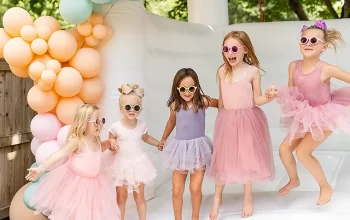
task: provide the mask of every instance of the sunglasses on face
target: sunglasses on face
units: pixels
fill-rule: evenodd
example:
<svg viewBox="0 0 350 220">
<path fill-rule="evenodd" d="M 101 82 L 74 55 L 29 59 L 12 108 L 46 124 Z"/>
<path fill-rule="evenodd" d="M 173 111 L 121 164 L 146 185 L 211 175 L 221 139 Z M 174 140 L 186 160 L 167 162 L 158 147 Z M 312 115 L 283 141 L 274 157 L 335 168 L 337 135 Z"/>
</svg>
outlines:
<svg viewBox="0 0 350 220">
<path fill-rule="evenodd" d="M 187 93 L 185 92 L 194 93 L 196 91 L 197 87 L 195 86 L 185 87 L 181 86 L 183 87 L 179 87 L 177 88 L 180 93 Z"/>
<path fill-rule="evenodd" d="M 315 45 L 319 42 L 325 43 L 324 41 L 316 37 L 311 37 L 309 38 L 304 36 L 299 39 L 300 40 L 300 44 L 308 44 L 310 42 L 311 45 Z"/>
<path fill-rule="evenodd" d="M 97 126 L 104 124 L 105 124 L 105 118 L 100 119 L 102 120 L 98 119 L 88 121 L 89 123 L 93 123 Z"/>
<path fill-rule="evenodd" d="M 128 104 L 124 106 L 124 109 L 127 111 L 132 111 L 139 112 L 141 110 L 141 106 L 139 105 L 132 105 Z"/>
<path fill-rule="evenodd" d="M 222 48 L 222 52 L 225 53 L 229 53 L 231 51 L 232 53 L 236 53 L 238 52 L 240 48 L 245 48 L 242 46 L 230 46 L 232 47 L 227 46 L 223 46 Z"/>
</svg>

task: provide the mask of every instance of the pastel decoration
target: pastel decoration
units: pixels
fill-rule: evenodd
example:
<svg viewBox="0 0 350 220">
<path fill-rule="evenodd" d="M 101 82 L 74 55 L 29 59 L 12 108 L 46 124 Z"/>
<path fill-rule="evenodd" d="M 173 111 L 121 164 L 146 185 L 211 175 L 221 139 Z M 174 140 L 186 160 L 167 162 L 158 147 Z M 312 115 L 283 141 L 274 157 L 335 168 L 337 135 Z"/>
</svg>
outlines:
<svg viewBox="0 0 350 220">
<path fill-rule="evenodd" d="M 65 67 L 61 69 L 62 70 L 58 73 L 54 87 L 55 90 L 60 96 L 65 97 L 72 97 L 78 94 L 80 91 L 83 85 L 83 79 L 80 73 L 75 69 L 71 67 Z"/>
<path fill-rule="evenodd" d="M 37 28 L 42 26 L 47 27 L 48 27 L 52 30 L 49 32 L 53 33 L 54 32 L 62 29 L 60 23 L 59 24 L 58 20 L 51 16 L 41 16 L 35 20 L 34 23 L 34 27 Z"/>
<path fill-rule="evenodd" d="M 41 80 L 44 81 L 45 84 L 52 84 L 54 83 L 56 79 L 56 75 L 55 71 L 50 69 L 47 69 L 43 71 L 41 75 Z"/>
<path fill-rule="evenodd" d="M 66 142 L 70 128 L 71 128 L 71 125 L 66 125 L 62 127 L 59 131 L 57 135 L 57 141 L 60 148 L 62 148 L 66 143 Z"/>
<path fill-rule="evenodd" d="M 5 45 L 11 38 L 11 36 L 6 32 L 4 28 L 0 28 L 0 58 L 3 58 L 3 50 Z"/>
<path fill-rule="evenodd" d="M 92 28 L 93 28 L 91 23 L 87 21 L 83 23 L 78 25 L 77 26 L 78 33 L 83 36 L 89 36 L 92 32 Z"/>
<path fill-rule="evenodd" d="M 34 81 L 38 81 L 40 78 L 42 73 L 45 69 L 45 65 L 43 63 L 39 62 L 32 62 L 29 67 L 28 72 L 30 78 Z"/>
<path fill-rule="evenodd" d="M 90 35 L 86 37 L 85 38 L 85 42 L 88 46 L 93 47 L 97 46 L 99 42 L 100 41 L 93 36 L 94 35 Z"/>
<path fill-rule="evenodd" d="M 61 63 L 59 61 L 55 60 L 49 60 L 46 64 L 46 68 L 52 70 L 57 74 L 60 72 L 61 68 Z"/>
<path fill-rule="evenodd" d="M 32 182 L 35 183 L 36 183 L 40 181 L 40 179 L 48 173 L 46 170 L 45 172 L 41 173 L 39 177 L 37 179 Z M 30 168 L 37 168 L 39 166 L 36 162 L 32 164 Z"/>
<path fill-rule="evenodd" d="M 33 183 L 24 191 L 23 200 L 24 203 L 28 209 L 35 211 L 35 207 L 30 204 L 30 201 L 33 196 L 37 193 L 39 184 L 37 183 Z"/>
<path fill-rule="evenodd" d="M 57 105 L 56 110 L 57 117 L 58 117 L 60 121 L 67 125 L 68 124 L 72 124 L 74 113 L 75 115 L 76 110 L 84 104 L 82 100 L 79 98 L 75 96 L 76 97 L 66 98 L 61 98 Z"/>
<path fill-rule="evenodd" d="M 43 164 L 51 155 L 59 150 L 58 144 L 56 140 L 53 140 L 42 143 L 38 148 L 35 157 L 36 161 L 39 166 Z M 63 164 L 63 163 L 65 159 L 63 159 L 59 161 L 58 162 L 48 169 L 48 171 L 51 171 Z"/>
<path fill-rule="evenodd" d="M 108 31 L 105 25 L 99 24 L 98 24 L 94 26 L 92 32 L 94 37 L 97 39 L 101 40 L 107 37 L 108 33 Z"/>
<path fill-rule="evenodd" d="M 36 39 L 31 43 L 31 48 L 34 53 L 38 55 L 42 55 L 46 53 L 48 49 L 48 46 L 46 41 L 40 38 Z"/>
<path fill-rule="evenodd" d="M 104 4 L 109 2 L 111 0 L 90 0 L 94 3 L 99 4 Z"/>
<path fill-rule="evenodd" d="M 74 55 L 77 49 L 77 43 L 73 35 L 68 32 L 61 30 L 53 33 L 48 41 L 48 51 L 51 56 L 55 59 L 61 62 L 65 62 L 71 59 Z"/>
<path fill-rule="evenodd" d="M 4 58 L 8 64 L 12 66 L 21 67 L 28 66 L 32 60 L 34 55 L 32 51 L 29 43 L 25 41 L 20 37 L 16 37 L 9 40 L 6 44 L 3 50 L 3 54 Z"/>
<path fill-rule="evenodd" d="M 28 105 L 35 111 L 39 113 L 45 113 L 50 111 L 54 109 L 58 103 L 59 97 L 56 93 L 52 90 L 46 92 L 41 90 L 38 86 L 39 85 L 34 85 L 29 91 L 27 95 L 27 97 Z"/>
<path fill-rule="evenodd" d="M 33 25 L 33 20 L 31 16 L 27 11 L 22 8 L 18 7 L 12 7 L 5 12 L 3 16 L 3 26 L 8 34 L 12 36 L 13 37 L 20 37 L 21 35 L 21 29 L 26 25 Z"/>
<path fill-rule="evenodd" d="M 50 113 L 45 113 L 41 114 L 38 114 L 33 118 L 31 122 L 30 127 L 32 133 L 39 141 L 44 142 L 54 140 L 56 140 L 58 131 L 61 129 L 62 125 L 61 123 L 56 116 Z"/>
<path fill-rule="evenodd" d="M 101 6 L 103 5 L 99 4 L 93 3 L 93 6 L 92 13 L 101 13 L 102 11 L 102 7 Z"/>
<path fill-rule="evenodd" d="M 35 39 L 36 39 L 37 35 L 37 31 L 36 31 L 35 27 L 34 27 L 30 25 L 25 25 L 21 30 L 21 35 L 22 39 L 30 43 Z"/>
<path fill-rule="evenodd" d="M 101 99 L 104 93 L 104 87 L 102 82 L 100 78 L 99 77 L 95 77 L 90 79 L 85 79 L 83 83 L 83 86 L 78 96 L 84 103 L 93 104 L 94 104 L 98 103 Z"/>
<path fill-rule="evenodd" d="M 73 36 L 76 40 L 77 44 L 77 48 L 81 48 L 82 46 L 85 42 L 85 37 L 79 34 L 78 29 L 77 31 L 77 27 L 73 27 L 73 28 L 66 30 L 68 32 L 73 35 Z"/>
<path fill-rule="evenodd" d="M 32 59 L 32 63 L 35 62 L 40 62 L 45 65 L 46 65 L 46 64 L 48 61 L 53 59 L 50 55 L 46 53 L 47 54 L 42 55 L 38 55 L 34 56 L 33 61 Z"/>
<path fill-rule="evenodd" d="M 39 26 L 36 28 L 38 37 L 39 37 L 46 41 L 49 39 L 52 33 L 51 28 L 46 26 Z"/>
<path fill-rule="evenodd" d="M 33 154 L 35 156 L 37 148 L 43 143 L 43 142 L 38 139 L 35 137 L 34 137 L 31 142 L 31 146 L 29 147 L 31 147 L 31 151 Z"/>
<path fill-rule="evenodd" d="M 108 40 L 112 38 L 113 34 L 113 31 L 111 27 L 107 25 L 106 24 L 107 31 L 107 35 L 105 39 L 103 40 Z"/>
<path fill-rule="evenodd" d="M 118 2 L 120 0 L 108 0 L 110 1 L 106 4 L 114 4 Z"/>
<path fill-rule="evenodd" d="M 103 16 L 97 13 L 92 13 L 90 17 L 88 19 L 89 22 L 94 26 L 98 24 L 104 24 L 104 20 Z"/>
<path fill-rule="evenodd" d="M 29 76 L 28 73 L 28 66 L 23 67 L 19 67 L 9 66 L 12 73 L 18 77 L 23 78 L 27 78 Z"/>
<path fill-rule="evenodd" d="M 96 50 L 92 48 L 82 48 L 77 51 L 75 55 L 69 62 L 70 66 L 74 68 L 78 71 L 79 71 L 83 78 L 92 78 L 96 76 L 100 73 L 102 66 L 102 58 L 99 52 Z"/>
<path fill-rule="evenodd" d="M 41 79 L 39 79 L 37 83 L 37 85 L 40 89 L 41 90 L 45 92 L 46 92 L 50 91 L 53 87 L 53 83 L 46 83 Z"/>
<path fill-rule="evenodd" d="M 92 2 L 89 0 L 73 0 L 75 1 L 69 0 L 60 0 L 59 9 L 61 15 L 63 19 L 70 23 L 74 24 L 78 24 L 82 23 L 88 19 L 92 12 Z"/>
</svg>

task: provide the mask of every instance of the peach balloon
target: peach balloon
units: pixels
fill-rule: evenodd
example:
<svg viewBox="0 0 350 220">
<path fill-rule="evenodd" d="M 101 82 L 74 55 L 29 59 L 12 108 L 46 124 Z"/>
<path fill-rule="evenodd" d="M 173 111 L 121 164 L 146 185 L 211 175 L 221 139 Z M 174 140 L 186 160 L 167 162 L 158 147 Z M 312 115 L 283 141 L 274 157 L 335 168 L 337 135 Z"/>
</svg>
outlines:
<svg viewBox="0 0 350 220">
<path fill-rule="evenodd" d="M 5 59 L 8 64 L 12 66 L 23 67 L 29 65 L 32 60 L 34 55 L 31 49 L 30 44 L 19 37 L 17 37 L 9 40 L 6 44 L 4 48 L 3 53 Z"/>
<path fill-rule="evenodd" d="M 46 92 L 50 91 L 53 87 L 53 83 L 47 83 L 41 79 L 39 79 L 37 85 L 42 91 Z"/>
<path fill-rule="evenodd" d="M 56 74 L 53 70 L 49 69 L 47 69 L 43 71 L 41 75 L 41 80 L 46 84 L 53 84 L 55 82 L 56 78 Z"/>
<path fill-rule="evenodd" d="M 100 78 L 99 77 L 95 77 L 90 79 L 85 79 L 83 83 L 83 86 L 80 92 L 77 96 L 85 103 L 91 104 L 95 104 L 99 102 L 101 99 L 103 95 L 104 91 L 104 87 L 102 82 Z"/>
<path fill-rule="evenodd" d="M 99 42 L 100 41 L 93 36 L 94 35 L 90 35 L 86 37 L 85 38 L 85 43 L 90 46 L 93 47 L 97 46 Z"/>
<path fill-rule="evenodd" d="M 45 65 L 46 65 L 47 62 L 53 59 L 51 56 L 46 53 L 47 54 L 40 55 L 36 55 L 32 61 L 32 63 L 35 62 L 40 62 Z"/>
<path fill-rule="evenodd" d="M 52 28 L 44 26 L 40 26 L 35 29 L 37 29 L 37 33 L 38 37 L 46 41 L 50 38 L 51 34 L 52 34 L 51 29 Z"/>
<path fill-rule="evenodd" d="M 75 69 L 71 67 L 65 67 L 61 69 L 61 70 L 58 74 L 55 83 L 54 88 L 55 90 L 60 96 L 65 97 L 72 97 L 77 95 L 80 91 L 83 85 L 83 79 L 80 73 Z"/>
<path fill-rule="evenodd" d="M 65 62 L 71 59 L 74 55 L 77 49 L 77 43 L 73 35 L 68 32 L 61 30 L 53 33 L 48 41 L 48 50 L 50 55 L 55 59 L 61 62 Z"/>
<path fill-rule="evenodd" d="M 42 55 L 46 53 L 48 49 L 48 45 L 47 45 L 46 41 L 40 38 L 36 39 L 31 43 L 31 48 L 34 53 L 38 55 Z"/>
<path fill-rule="evenodd" d="M 98 24 L 102 24 L 104 23 L 104 19 L 103 16 L 97 13 L 92 13 L 88 19 L 89 22 L 94 26 Z"/>
<path fill-rule="evenodd" d="M 66 30 L 68 32 L 72 34 L 76 40 L 77 44 L 77 48 L 81 48 L 83 45 L 85 41 L 85 37 L 79 34 L 78 30 L 77 32 L 77 27 L 73 27 L 73 28 Z"/>
<path fill-rule="evenodd" d="M 92 28 L 93 28 L 90 22 L 87 21 L 81 24 L 77 25 L 77 30 L 79 34 L 83 36 L 87 36 L 91 34 L 92 32 Z"/>
<path fill-rule="evenodd" d="M 5 45 L 11 38 L 11 36 L 4 30 L 6 29 L 0 28 L 0 58 L 3 58 L 3 50 Z"/>
<path fill-rule="evenodd" d="M 22 67 L 17 67 L 9 66 L 12 73 L 18 77 L 25 78 L 27 78 L 29 76 L 28 73 L 28 66 Z"/>
<path fill-rule="evenodd" d="M 38 81 L 41 77 L 42 72 L 45 70 L 45 65 L 40 62 L 34 62 L 30 64 L 29 68 L 28 73 L 30 77 L 33 81 Z"/>
<path fill-rule="evenodd" d="M 57 19 L 51 16 L 41 16 L 35 20 L 34 23 L 34 27 L 37 28 L 43 26 L 48 27 L 52 30 L 50 32 L 52 33 L 56 31 L 61 30 L 61 26 Z"/>
<path fill-rule="evenodd" d="M 31 43 L 37 36 L 37 32 L 35 28 L 33 26 L 29 25 L 25 25 L 21 30 L 21 35 L 22 39 L 23 39 L 28 42 Z"/>
<path fill-rule="evenodd" d="M 9 9 L 8 9 L 3 16 L 3 26 L 5 29 L 7 33 L 14 37 L 20 37 L 21 35 L 21 29 L 26 25 L 33 25 L 33 20 L 31 16 L 27 11 L 22 8 L 18 7 L 13 7 Z"/>
<path fill-rule="evenodd" d="M 35 111 L 39 113 L 46 113 L 54 109 L 56 106 L 59 100 L 59 96 L 52 90 L 51 90 L 47 92 L 41 90 L 38 85 L 34 85 L 29 91 L 27 96 L 27 100 L 30 107 Z"/>
<path fill-rule="evenodd" d="M 57 116 L 61 122 L 67 125 L 68 124 L 72 124 L 74 114 L 75 114 L 77 108 L 78 108 L 84 104 L 82 100 L 79 98 L 75 96 L 74 97 L 68 98 L 64 98 L 62 97 L 59 101 L 56 108 L 56 112 Z"/>
<path fill-rule="evenodd" d="M 83 78 L 91 78 L 96 76 L 100 73 L 102 66 L 102 58 L 99 52 L 96 50 L 92 48 L 83 48 L 78 50 L 74 57 L 69 61 L 70 66 L 74 68 L 79 71 Z"/>
<path fill-rule="evenodd" d="M 101 40 L 107 37 L 108 31 L 106 27 L 107 26 L 105 26 L 101 24 L 98 24 L 93 27 L 93 31 L 92 32 L 94 37 L 97 39 Z"/>
<path fill-rule="evenodd" d="M 103 40 L 108 40 L 112 38 L 113 34 L 113 31 L 111 27 L 110 26 L 106 26 L 107 30 L 107 35 L 105 39 Z"/>
<path fill-rule="evenodd" d="M 46 64 L 46 68 L 49 69 L 53 70 L 57 75 L 60 72 L 61 68 L 61 63 L 59 61 L 55 60 L 49 60 Z"/>
</svg>

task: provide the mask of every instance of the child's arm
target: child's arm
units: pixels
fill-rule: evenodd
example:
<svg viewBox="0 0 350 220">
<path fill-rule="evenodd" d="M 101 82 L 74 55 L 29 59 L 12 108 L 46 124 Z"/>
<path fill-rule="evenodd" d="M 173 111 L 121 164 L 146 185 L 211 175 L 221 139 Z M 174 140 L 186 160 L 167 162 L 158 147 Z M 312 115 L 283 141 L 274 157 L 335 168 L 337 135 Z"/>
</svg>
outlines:
<svg viewBox="0 0 350 220">
<path fill-rule="evenodd" d="M 109 132 L 108 143 L 109 146 L 106 148 L 109 149 L 111 151 L 115 152 L 119 150 L 119 147 L 116 140 L 117 137 L 114 135 L 112 134 L 114 133 Z"/>
<path fill-rule="evenodd" d="M 253 77 L 252 81 L 254 96 L 254 101 L 257 106 L 260 106 L 265 104 L 271 101 L 276 97 L 276 93 L 274 92 L 275 93 L 270 92 L 270 97 L 266 97 L 266 95 L 262 96 L 261 85 L 261 76 L 258 68 L 254 67 L 256 68 L 252 68 L 251 73 L 252 71 L 252 77 Z"/>
<path fill-rule="evenodd" d="M 175 106 L 173 102 L 170 106 L 170 115 L 168 120 L 164 131 L 163 134 L 161 141 L 161 142 L 163 145 L 165 141 L 168 138 L 175 127 L 176 125 L 176 112 L 173 110 Z"/>
<path fill-rule="evenodd" d="M 294 83 L 293 76 L 297 62 L 298 61 L 294 61 L 289 64 L 288 73 L 288 87 L 294 87 Z"/>
<path fill-rule="evenodd" d="M 213 98 L 209 97 L 205 98 L 204 99 L 205 104 L 207 107 L 211 107 L 218 108 L 218 99 Z"/>
<path fill-rule="evenodd" d="M 158 141 L 152 136 L 147 133 L 149 132 L 147 132 L 142 136 L 142 140 L 146 143 L 153 146 L 158 147 L 159 143 L 159 141 Z"/>
<path fill-rule="evenodd" d="M 218 77 L 219 83 L 219 94 L 218 105 L 218 109 L 220 109 L 224 107 L 222 99 L 221 83 L 221 77 L 219 73 Z M 221 71 L 222 72 L 224 68 L 223 66 L 217 71 Z"/>
<path fill-rule="evenodd" d="M 324 74 L 323 72 L 324 77 L 322 77 L 324 82 L 329 83 L 330 79 L 333 77 L 339 80 L 343 81 L 347 83 L 350 83 L 350 73 L 345 72 L 345 71 L 338 67 L 333 65 L 327 64 L 326 63 L 324 70 Z"/>
</svg>

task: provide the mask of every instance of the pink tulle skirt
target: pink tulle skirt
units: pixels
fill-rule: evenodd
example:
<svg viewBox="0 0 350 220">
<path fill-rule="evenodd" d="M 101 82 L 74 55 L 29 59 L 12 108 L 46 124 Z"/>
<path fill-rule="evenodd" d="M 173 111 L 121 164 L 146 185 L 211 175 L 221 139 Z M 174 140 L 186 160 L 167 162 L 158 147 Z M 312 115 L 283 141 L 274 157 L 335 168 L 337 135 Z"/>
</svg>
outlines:
<svg viewBox="0 0 350 220">
<path fill-rule="evenodd" d="M 218 114 L 216 121 L 214 138 L 213 143 L 214 147 L 210 170 L 208 175 L 217 184 L 223 185 L 235 183 L 246 184 L 254 181 L 273 180 L 275 172 L 270 135 L 267 120 L 263 111 L 257 107 L 249 109 L 241 109 L 231 110 L 221 109 Z"/>
<path fill-rule="evenodd" d="M 41 213 L 53 220 L 120 220 L 120 212 L 113 194 L 112 188 L 105 179 L 102 173 L 95 177 L 90 178 L 79 176 L 70 170 L 67 164 L 62 165 L 49 173 L 40 180 L 39 190 L 35 196 L 30 202 L 36 209 L 36 213 Z"/>
<path fill-rule="evenodd" d="M 307 100 L 304 100 L 303 95 L 299 93 L 297 87 L 284 87 L 279 89 L 279 93 L 277 100 L 280 105 L 281 113 L 281 127 L 287 130 L 288 134 L 286 141 L 290 144 L 295 139 L 303 138 L 306 134 L 310 132 L 314 140 L 321 141 L 324 139 L 324 131 L 332 131 L 334 132 L 343 131 L 350 134 L 350 87 L 346 87 L 336 90 L 331 93 L 331 100 L 325 104 L 317 106 L 311 106 Z"/>
</svg>

